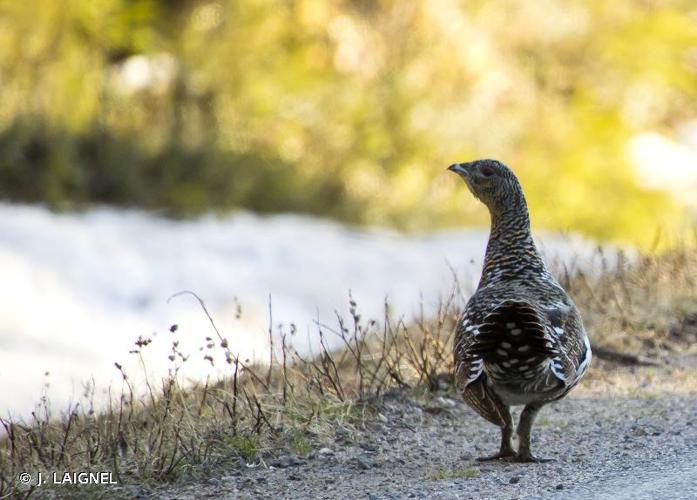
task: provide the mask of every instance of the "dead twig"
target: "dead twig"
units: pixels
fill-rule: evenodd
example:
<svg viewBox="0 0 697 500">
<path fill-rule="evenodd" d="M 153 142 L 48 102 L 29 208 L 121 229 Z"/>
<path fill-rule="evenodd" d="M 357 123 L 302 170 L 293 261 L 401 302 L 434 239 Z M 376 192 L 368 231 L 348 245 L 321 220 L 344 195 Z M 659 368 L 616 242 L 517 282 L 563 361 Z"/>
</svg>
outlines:
<svg viewBox="0 0 697 500">
<path fill-rule="evenodd" d="M 633 354 L 616 351 L 592 344 L 591 349 L 593 354 L 596 358 L 628 366 L 653 366 L 655 367 L 662 366 L 660 362 L 646 358 Z"/>
</svg>

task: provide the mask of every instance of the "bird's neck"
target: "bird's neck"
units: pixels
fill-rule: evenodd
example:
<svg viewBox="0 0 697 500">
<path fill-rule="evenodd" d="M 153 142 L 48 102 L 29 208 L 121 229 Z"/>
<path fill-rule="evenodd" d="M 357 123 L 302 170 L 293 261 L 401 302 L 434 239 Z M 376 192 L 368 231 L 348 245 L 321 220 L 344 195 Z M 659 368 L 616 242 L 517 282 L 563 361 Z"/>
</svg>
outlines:
<svg viewBox="0 0 697 500">
<path fill-rule="evenodd" d="M 528 209 L 522 193 L 516 199 L 507 201 L 503 207 L 490 207 L 491 221 L 491 228 L 485 258 L 480 286 L 502 279 L 522 278 L 537 273 L 547 273 L 546 267 L 532 237 Z"/>
</svg>

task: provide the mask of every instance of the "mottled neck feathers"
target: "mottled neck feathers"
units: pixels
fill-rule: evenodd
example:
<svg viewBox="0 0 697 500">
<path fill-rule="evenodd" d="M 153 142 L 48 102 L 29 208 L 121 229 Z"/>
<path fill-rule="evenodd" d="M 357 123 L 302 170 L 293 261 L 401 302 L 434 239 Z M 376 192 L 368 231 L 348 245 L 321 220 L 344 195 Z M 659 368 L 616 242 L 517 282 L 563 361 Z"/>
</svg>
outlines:
<svg viewBox="0 0 697 500">
<path fill-rule="evenodd" d="M 546 267 L 536 246 L 531 235 L 529 215 L 527 205 L 522 190 L 516 189 L 505 202 L 489 207 L 491 218 L 491 228 L 480 286 L 485 285 L 500 279 L 512 279 L 518 277 L 525 277 L 532 273 L 546 274 Z"/>
</svg>

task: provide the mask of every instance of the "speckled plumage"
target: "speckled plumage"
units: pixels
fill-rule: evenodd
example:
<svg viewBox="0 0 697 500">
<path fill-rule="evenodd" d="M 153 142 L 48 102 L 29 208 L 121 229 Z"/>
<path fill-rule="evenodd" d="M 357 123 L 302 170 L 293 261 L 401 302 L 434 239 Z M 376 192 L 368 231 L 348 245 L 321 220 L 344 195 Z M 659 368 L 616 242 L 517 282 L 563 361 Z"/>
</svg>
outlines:
<svg viewBox="0 0 697 500">
<path fill-rule="evenodd" d="M 527 205 L 519 182 L 509 168 L 496 160 L 480 160 L 470 163 L 453 165 L 448 168 L 460 175 L 474 195 L 488 207 L 491 215 L 491 230 L 481 279 L 478 288 L 467 304 L 458 324 L 454 348 L 456 384 L 470 406 L 483 417 L 502 428 L 502 440 L 500 453 L 488 458 L 508 458 L 521 461 L 543 461 L 530 454 L 530 429 L 535 416 L 544 404 L 564 397 L 578 382 L 590 364 L 591 354 L 589 342 L 576 306 L 548 270 L 531 236 Z M 511 446 L 513 427 L 509 406 L 525 405 L 518 428 L 519 449 L 516 453 Z"/>
</svg>

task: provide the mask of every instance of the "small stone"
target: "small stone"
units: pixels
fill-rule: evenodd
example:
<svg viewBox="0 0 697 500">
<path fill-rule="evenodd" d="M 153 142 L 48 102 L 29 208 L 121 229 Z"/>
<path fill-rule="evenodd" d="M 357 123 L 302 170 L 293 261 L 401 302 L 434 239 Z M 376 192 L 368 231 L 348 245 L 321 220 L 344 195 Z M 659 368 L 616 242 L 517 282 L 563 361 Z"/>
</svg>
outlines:
<svg viewBox="0 0 697 500">
<path fill-rule="evenodd" d="M 383 423 L 387 423 L 388 422 L 388 418 L 381 413 L 378 413 L 377 417 L 379 421 Z"/>
<path fill-rule="evenodd" d="M 365 456 L 361 455 L 357 457 L 356 458 L 356 462 L 360 469 L 367 470 L 372 468 L 376 466 L 376 463 L 372 460 Z"/>
<path fill-rule="evenodd" d="M 214 478 L 210 478 L 207 482 L 208 485 L 213 486 L 215 487 L 220 486 L 221 481 L 218 479 Z"/>
<path fill-rule="evenodd" d="M 148 491 L 141 487 L 138 486 L 130 488 L 130 490 L 129 495 L 133 498 L 144 498 L 148 496 Z"/>
<path fill-rule="evenodd" d="M 361 443 L 360 446 L 363 449 L 370 452 L 377 452 L 379 449 L 378 445 L 377 445 L 373 443 Z"/>
<path fill-rule="evenodd" d="M 520 482 L 521 478 L 520 476 L 514 476 L 510 478 L 509 483 L 510 484 L 517 484 Z"/>
<path fill-rule="evenodd" d="M 455 407 L 455 403 L 452 399 L 441 396 L 436 397 L 426 407 L 425 409 L 427 412 L 437 414 L 443 411 L 449 410 Z"/>
<path fill-rule="evenodd" d="M 343 441 L 350 440 L 351 434 L 350 430 L 344 427 L 340 426 L 336 428 L 335 433 L 336 439 L 339 441 Z"/>
<path fill-rule="evenodd" d="M 564 489 L 564 485 L 563 484 L 560 484 L 556 485 L 555 489 L 558 490 L 562 490 Z"/>
<path fill-rule="evenodd" d="M 334 451 L 331 449 L 327 447 L 324 447 L 318 450 L 318 454 L 322 456 L 330 455 L 334 454 Z"/>
<path fill-rule="evenodd" d="M 635 425 L 632 429 L 633 432 L 635 436 L 640 436 L 638 437 L 646 436 L 647 434 L 646 430 L 644 428 L 636 426 Z"/>
<path fill-rule="evenodd" d="M 301 476 L 297 474 L 292 473 L 287 476 L 287 479 L 293 481 L 298 481 L 302 480 Z"/>
<path fill-rule="evenodd" d="M 303 462 L 294 455 L 284 455 L 273 461 L 270 465 L 274 467 L 282 469 L 282 468 L 286 468 L 303 464 Z"/>
<path fill-rule="evenodd" d="M 453 400 L 447 397 L 438 397 L 437 400 L 443 407 L 448 408 L 453 408 L 456 406 L 456 402 Z"/>
</svg>

